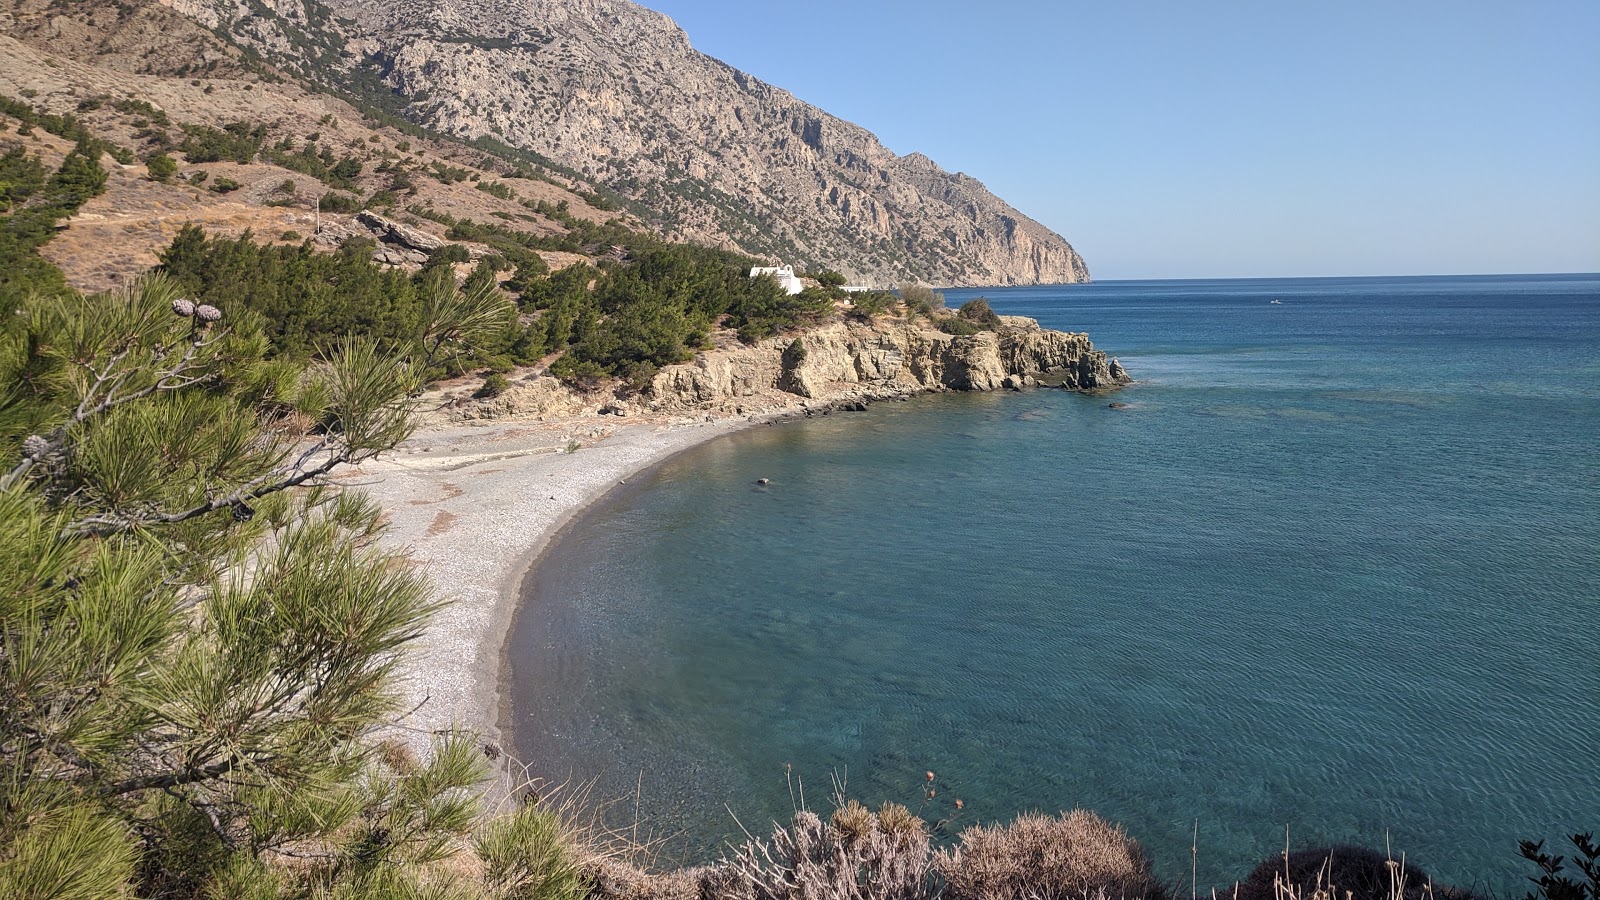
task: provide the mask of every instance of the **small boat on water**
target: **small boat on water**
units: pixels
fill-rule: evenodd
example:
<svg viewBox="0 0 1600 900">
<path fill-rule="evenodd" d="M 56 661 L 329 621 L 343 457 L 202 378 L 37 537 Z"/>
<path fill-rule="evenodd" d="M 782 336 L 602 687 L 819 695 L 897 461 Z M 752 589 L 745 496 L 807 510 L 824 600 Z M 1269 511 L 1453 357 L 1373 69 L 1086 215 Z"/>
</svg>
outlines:
<svg viewBox="0 0 1600 900">
<path fill-rule="evenodd" d="M 1281 305 L 1283 302 L 1279 299 L 1273 299 L 1268 302 L 1273 305 Z"/>
</svg>

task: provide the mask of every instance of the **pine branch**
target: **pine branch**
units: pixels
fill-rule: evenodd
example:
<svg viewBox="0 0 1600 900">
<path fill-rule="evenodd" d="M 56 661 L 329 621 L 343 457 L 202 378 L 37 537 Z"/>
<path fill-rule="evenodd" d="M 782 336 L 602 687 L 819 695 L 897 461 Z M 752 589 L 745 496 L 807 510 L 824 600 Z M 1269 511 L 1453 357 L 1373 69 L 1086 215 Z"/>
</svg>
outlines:
<svg viewBox="0 0 1600 900">
<path fill-rule="evenodd" d="M 181 771 L 137 777 L 107 786 L 100 791 L 102 796 L 113 797 L 149 790 L 160 789 L 164 790 L 209 780 L 225 775 L 234 769 L 238 762 L 236 758 L 230 758 L 202 767 L 185 769 Z"/>
</svg>

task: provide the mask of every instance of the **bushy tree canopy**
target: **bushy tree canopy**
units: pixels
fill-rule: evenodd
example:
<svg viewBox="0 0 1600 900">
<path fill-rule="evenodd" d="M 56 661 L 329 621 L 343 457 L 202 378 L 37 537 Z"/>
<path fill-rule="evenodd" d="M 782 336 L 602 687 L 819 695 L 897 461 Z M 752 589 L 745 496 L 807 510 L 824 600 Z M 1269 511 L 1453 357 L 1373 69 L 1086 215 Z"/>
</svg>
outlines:
<svg viewBox="0 0 1600 900">
<path fill-rule="evenodd" d="M 480 298 L 439 294 L 420 299 L 416 341 L 403 345 L 353 337 L 328 346 L 314 364 L 273 356 L 254 319 L 184 298 L 172 279 L 153 274 L 111 295 L 31 298 L 8 318 L 0 340 L 0 674 L 0 894 L 12 896 L 196 895 L 258 870 L 265 854 L 300 847 L 326 879 L 367 879 L 384 859 L 425 859 L 472 822 L 475 807 L 462 790 L 481 778 L 482 757 L 470 743 L 445 746 L 425 768 L 379 764 L 364 737 L 398 711 L 388 681 L 404 645 L 418 636 L 434 603 L 418 576 L 376 545 L 380 510 L 363 496 L 328 482 L 331 472 L 395 446 L 412 428 L 413 396 L 428 362 L 468 350 L 494 318 Z"/>
</svg>

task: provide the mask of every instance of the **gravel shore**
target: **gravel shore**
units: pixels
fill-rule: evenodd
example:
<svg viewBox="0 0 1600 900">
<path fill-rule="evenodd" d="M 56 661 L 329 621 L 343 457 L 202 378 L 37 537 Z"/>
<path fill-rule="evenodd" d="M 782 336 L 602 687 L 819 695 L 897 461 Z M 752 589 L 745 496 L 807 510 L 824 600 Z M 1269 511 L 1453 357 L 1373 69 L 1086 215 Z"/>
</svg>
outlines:
<svg viewBox="0 0 1600 900">
<path fill-rule="evenodd" d="M 389 526 L 384 543 L 407 552 L 447 601 L 410 652 L 397 682 L 410 712 L 401 722 L 407 743 L 425 755 L 433 732 L 462 727 L 499 742 L 497 719 L 502 655 L 524 575 L 561 526 L 625 479 L 689 447 L 770 418 L 753 416 L 692 423 L 638 422 L 592 417 L 556 423 L 510 422 L 432 430 L 415 436 L 389 455 L 346 474 L 342 482 L 365 490 L 383 506 Z"/>
</svg>

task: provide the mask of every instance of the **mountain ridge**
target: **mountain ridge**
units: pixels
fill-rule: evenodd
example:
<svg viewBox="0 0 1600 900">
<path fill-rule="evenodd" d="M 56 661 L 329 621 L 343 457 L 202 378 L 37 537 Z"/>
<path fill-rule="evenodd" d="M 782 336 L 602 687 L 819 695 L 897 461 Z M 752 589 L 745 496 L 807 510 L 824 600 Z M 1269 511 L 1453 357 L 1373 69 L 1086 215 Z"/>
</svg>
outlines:
<svg viewBox="0 0 1600 900">
<path fill-rule="evenodd" d="M 625 0 L 531 0 L 416 0 L 382 5 L 336 0 L 162 0 L 163 4 L 287 70 L 324 83 L 362 84 L 411 120 L 460 138 L 493 138 L 550 159 L 615 192 L 669 238 L 698 241 L 810 268 L 836 268 L 855 279 L 881 284 L 911 282 L 959 285 L 1059 283 L 1089 281 L 1088 266 L 1064 238 L 1016 210 L 969 175 L 948 173 L 921 152 L 898 157 L 868 131 L 694 48 L 687 34 L 666 15 Z"/>
</svg>

